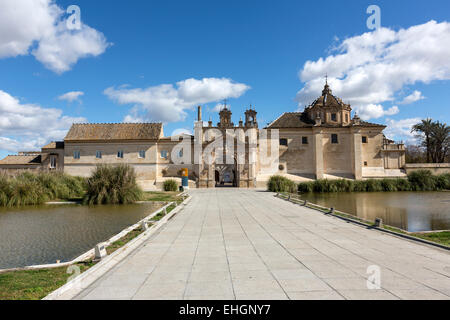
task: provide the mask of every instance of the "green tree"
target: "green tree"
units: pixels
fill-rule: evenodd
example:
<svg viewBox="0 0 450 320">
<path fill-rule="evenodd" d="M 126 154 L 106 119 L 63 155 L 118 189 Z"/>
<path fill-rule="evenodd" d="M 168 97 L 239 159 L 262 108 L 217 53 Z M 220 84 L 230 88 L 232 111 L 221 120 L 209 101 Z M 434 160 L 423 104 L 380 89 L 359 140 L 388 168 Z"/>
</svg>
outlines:
<svg viewBox="0 0 450 320">
<path fill-rule="evenodd" d="M 426 159 L 427 163 L 431 163 L 431 150 L 430 137 L 432 133 L 433 123 L 432 119 L 430 118 L 425 119 L 427 120 L 423 120 L 419 123 L 413 126 L 411 132 L 414 133 L 418 133 L 417 137 L 422 140 L 421 143 L 426 149 Z"/>
<path fill-rule="evenodd" d="M 441 163 L 445 162 L 446 158 L 447 158 L 450 144 L 450 127 L 446 124 L 438 121 L 433 123 L 429 139 L 430 139 L 431 156 L 433 163 Z"/>
</svg>

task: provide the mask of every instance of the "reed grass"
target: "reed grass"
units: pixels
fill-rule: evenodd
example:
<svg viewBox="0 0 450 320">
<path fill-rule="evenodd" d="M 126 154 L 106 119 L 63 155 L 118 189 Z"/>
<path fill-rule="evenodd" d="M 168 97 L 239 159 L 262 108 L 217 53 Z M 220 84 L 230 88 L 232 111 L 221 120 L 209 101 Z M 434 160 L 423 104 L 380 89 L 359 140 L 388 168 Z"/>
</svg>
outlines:
<svg viewBox="0 0 450 320">
<path fill-rule="evenodd" d="M 129 204 L 142 199 L 143 197 L 143 192 L 136 183 L 136 175 L 134 169 L 129 165 L 125 164 L 121 164 L 116 166 L 110 165 L 98 165 L 87 182 L 87 190 L 83 202 L 90 205 L 97 204 Z"/>
<path fill-rule="evenodd" d="M 284 177 L 275 175 L 277 176 L 271 176 L 267 184 L 267 189 L 272 192 L 281 192 L 296 193 L 297 191 L 298 186 L 292 181 Z"/>
<path fill-rule="evenodd" d="M 407 179 L 398 178 L 372 179 L 355 181 L 342 179 L 338 180 L 331 180 L 323 179 L 310 182 L 300 183 L 298 186 L 298 192 L 303 193 L 315 192 L 320 193 L 351 192 L 386 192 L 409 191 L 435 191 L 450 190 L 450 174 L 434 175 L 428 170 L 420 170 L 409 174 Z"/>
<path fill-rule="evenodd" d="M 165 180 L 163 184 L 163 190 L 167 192 L 173 192 L 178 190 L 178 185 L 177 181 L 173 179 L 168 179 L 170 180 Z"/>
<path fill-rule="evenodd" d="M 38 205 L 50 200 L 69 200 L 67 199 L 82 197 L 84 193 L 84 179 L 79 177 L 73 177 L 60 172 L 34 172 L 28 171 L 15 174 L 0 173 L 0 206 L 5 207 L 10 207 L 30 205 Z"/>
</svg>

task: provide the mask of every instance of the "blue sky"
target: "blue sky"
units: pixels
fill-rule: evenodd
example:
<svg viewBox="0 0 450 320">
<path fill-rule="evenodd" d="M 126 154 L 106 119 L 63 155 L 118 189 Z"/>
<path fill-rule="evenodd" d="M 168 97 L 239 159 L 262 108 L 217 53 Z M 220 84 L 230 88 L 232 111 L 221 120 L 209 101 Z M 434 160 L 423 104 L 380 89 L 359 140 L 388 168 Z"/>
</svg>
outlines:
<svg viewBox="0 0 450 320">
<path fill-rule="evenodd" d="M 178 129 L 192 129 L 195 113 L 191 107 L 200 102 L 204 107 L 204 121 L 211 117 L 215 123 L 218 117 L 212 109 L 227 95 L 236 123 L 250 103 L 256 106 L 260 124 L 265 124 L 277 118 L 281 113 L 295 111 L 319 94 L 326 73 L 330 74 L 330 82 L 335 94 L 352 103 L 353 107 L 369 121 L 389 124 L 388 135 L 398 140 L 412 139 L 407 132 L 414 119 L 429 117 L 449 123 L 450 60 L 441 53 L 448 49 L 450 4 L 447 0 L 413 1 L 197 1 L 60 1 L 40 0 L 45 18 L 46 6 L 56 6 L 63 10 L 74 3 L 80 7 L 82 23 L 91 31 L 79 35 L 84 42 L 72 41 L 64 44 L 64 37 L 46 39 L 48 32 L 26 37 L 37 29 L 50 30 L 52 22 L 40 27 L 18 23 L 25 14 L 0 24 L 0 150 L 0 158 L 17 150 L 35 148 L 46 141 L 62 138 L 72 121 L 107 122 L 164 120 L 166 136 Z M 378 55 L 357 65 L 344 66 L 339 55 L 348 63 L 369 50 L 371 46 L 360 48 L 360 36 L 368 32 L 366 8 L 373 3 L 381 8 L 381 25 L 386 31 L 370 40 L 381 43 L 386 39 L 393 42 Z M 72 102 L 57 98 L 69 92 L 83 92 L 80 97 Z M 347 39 L 353 39 L 354 43 L 342 51 L 334 50 Z M 13 1 L 18 9 L 28 10 L 27 0 Z M 198 92 L 183 94 L 181 87 L 192 90 L 192 85 L 201 87 Z M 25 49 L 16 51 L 8 43 L 24 43 Z M 410 103 L 401 104 L 406 96 L 417 97 Z M 393 74 L 388 76 L 385 72 L 377 73 L 384 65 Z M 61 68 L 61 62 L 75 56 L 74 60 Z M 195 83 L 176 84 L 189 79 L 197 79 Z M 397 33 L 400 29 L 409 30 L 405 35 Z M 363 81 L 360 74 L 369 74 L 369 78 Z M 58 19 L 66 19 L 68 14 L 59 14 Z M 43 113 L 41 117 L 33 117 L 33 113 Z M 228 89 L 217 88 L 223 83 Z M 328 58 L 328 64 L 318 60 Z M 428 42 L 428 37 L 437 37 Z M 411 61 L 409 68 L 405 61 Z"/>
</svg>

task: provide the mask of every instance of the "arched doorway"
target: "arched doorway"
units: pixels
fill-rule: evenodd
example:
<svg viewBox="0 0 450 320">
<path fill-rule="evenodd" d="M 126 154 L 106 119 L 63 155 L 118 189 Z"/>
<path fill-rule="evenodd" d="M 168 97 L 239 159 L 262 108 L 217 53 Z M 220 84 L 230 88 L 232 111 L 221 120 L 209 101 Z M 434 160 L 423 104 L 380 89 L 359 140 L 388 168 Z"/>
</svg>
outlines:
<svg viewBox="0 0 450 320">
<path fill-rule="evenodd" d="M 215 177 L 216 187 L 236 187 L 237 185 L 237 179 L 236 174 L 235 165 L 216 165 L 215 172 Z"/>
</svg>

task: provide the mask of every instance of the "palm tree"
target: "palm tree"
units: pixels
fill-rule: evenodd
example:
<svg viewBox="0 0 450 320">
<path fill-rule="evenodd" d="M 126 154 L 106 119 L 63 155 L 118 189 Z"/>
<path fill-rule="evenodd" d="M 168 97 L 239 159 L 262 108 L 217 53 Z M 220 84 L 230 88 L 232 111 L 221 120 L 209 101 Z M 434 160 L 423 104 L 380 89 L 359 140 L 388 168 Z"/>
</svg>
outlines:
<svg viewBox="0 0 450 320">
<path fill-rule="evenodd" d="M 448 154 L 450 143 L 450 127 L 445 124 L 438 121 L 433 124 L 430 136 L 431 154 L 433 163 L 441 163 L 445 162 Z"/>
<path fill-rule="evenodd" d="M 426 120 L 423 120 L 419 123 L 413 126 L 411 132 L 414 133 L 418 133 L 418 137 L 422 139 L 425 138 L 422 142 L 422 143 L 426 148 L 427 159 L 427 163 L 430 163 L 431 159 L 431 149 L 430 138 L 432 131 L 433 126 L 433 122 L 431 118 L 427 118 Z"/>
</svg>

